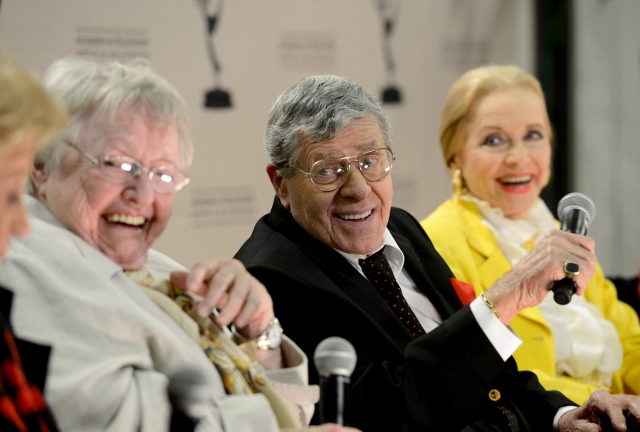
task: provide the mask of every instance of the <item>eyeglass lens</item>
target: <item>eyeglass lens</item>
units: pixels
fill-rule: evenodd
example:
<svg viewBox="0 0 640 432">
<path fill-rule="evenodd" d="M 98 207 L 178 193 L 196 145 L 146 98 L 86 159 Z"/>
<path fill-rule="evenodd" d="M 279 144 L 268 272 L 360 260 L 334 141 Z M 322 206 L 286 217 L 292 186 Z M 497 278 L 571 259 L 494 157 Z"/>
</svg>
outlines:
<svg viewBox="0 0 640 432">
<path fill-rule="evenodd" d="M 364 177 L 369 181 L 373 182 L 382 180 L 389 172 L 391 168 L 393 160 L 393 155 L 389 149 L 384 148 L 374 150 L 362 153 L 358 156 L 357 160 L 350 160 L 347 158 L 329 159 L 317 161 L 312 165 L 310 175 L 311 179 L 316 186 L 322 190 L 330 191 L 338 188 L 346 181 L 350 168 L 351 163 L 357 163 L 358 168 Z"/>
<path fill-rule="evenodd" d="M 122 156 L 117 155 L 115 156 L 108 156 L 104 158 L 102 165 L 105 176 L 112 181 L 123 183 L 132 177 L 136 178 L 146 171 L 149 171 L 149 178 L 153 187 L 157 192 L 164 193 L 171 193 L 180 190 L 185 184 L 186 176 L 175 167 L 169 166 L 161 166 L 150 169 L 143 168 L 135 160 Z"/>
</svg>

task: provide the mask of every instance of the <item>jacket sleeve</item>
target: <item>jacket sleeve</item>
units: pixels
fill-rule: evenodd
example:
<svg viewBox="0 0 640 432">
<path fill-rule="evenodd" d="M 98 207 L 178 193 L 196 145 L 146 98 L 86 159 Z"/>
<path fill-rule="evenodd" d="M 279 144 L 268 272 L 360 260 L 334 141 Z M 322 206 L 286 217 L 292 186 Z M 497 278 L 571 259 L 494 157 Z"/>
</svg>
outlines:
<svg viewBox="0 0 640 432">
<path fill-rule="evenodd" d="M 291 411 L 296 417 L 300 424 L 304 426 L 308 425 L 312 417 L 314 410 L 314 405 L 319 399 L 319 388 L 314 385 L 308 385 L 308 359 L 305 353 L 288 337 L 284 336 L 281 344 L 283 357 L 284 367 L 280 369 L 265 372 L 271 382 L 271 386 L 278 393 L 288 406 Z"/>
</svg>

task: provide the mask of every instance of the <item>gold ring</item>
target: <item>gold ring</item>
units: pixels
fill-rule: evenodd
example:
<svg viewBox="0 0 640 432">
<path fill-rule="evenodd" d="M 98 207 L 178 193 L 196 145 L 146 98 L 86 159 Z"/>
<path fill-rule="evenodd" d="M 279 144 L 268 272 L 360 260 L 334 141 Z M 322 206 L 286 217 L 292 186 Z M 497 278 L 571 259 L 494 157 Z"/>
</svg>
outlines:
<svg viewBox="0 0 640 432">
<path fill-rule="evenodd" d="M 566 277 L 570 279 L 573 279 L 579 275 L 580 269 L 579 265 L 577 263 L 569 262 L 565 262 L 564 267 L 564 272 Z"/>
</svg>

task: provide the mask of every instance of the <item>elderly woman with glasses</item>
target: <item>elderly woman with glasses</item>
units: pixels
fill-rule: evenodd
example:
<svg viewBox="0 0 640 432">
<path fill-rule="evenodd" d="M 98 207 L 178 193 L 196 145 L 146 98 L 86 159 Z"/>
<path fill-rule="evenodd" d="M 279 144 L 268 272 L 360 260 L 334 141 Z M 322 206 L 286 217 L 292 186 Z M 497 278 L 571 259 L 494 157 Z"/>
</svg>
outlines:
<svg viewBox="0 0 640 432">
<path fill-rule="evenodd" d="M 143 64 L 99 63 L 69 57 L 53 64 L 45 73 L 45 85 L 67 108 L 72 122 L 64 135 L 36 153 L 26 202 L 33 220 L 33 236 L 11 245 L 12 261 L 3 267 L 0 281 L 11 281 L 16 290 L 15 328 L 22 334 L 53 347 L 46 395 L 62 431 L 167 431 L 172 410 L 167 391 L 173 392 L 174 418 L 199 416 L 201 431 L 273 431 L 298 427 L 306 421 L 318 390 L 306 385 L 306 356 L 282 335 L 267 291 L 238 261 L 214 259 L 197 265 L 190 271 L 150 247 L 167 226 L 176 194 L 190 181 L 185 171 L 193 157 L 185 104 L 173 86 Z M 225 326 L 232 324 L 244 349 L 239 349 Z"/>
</svg>

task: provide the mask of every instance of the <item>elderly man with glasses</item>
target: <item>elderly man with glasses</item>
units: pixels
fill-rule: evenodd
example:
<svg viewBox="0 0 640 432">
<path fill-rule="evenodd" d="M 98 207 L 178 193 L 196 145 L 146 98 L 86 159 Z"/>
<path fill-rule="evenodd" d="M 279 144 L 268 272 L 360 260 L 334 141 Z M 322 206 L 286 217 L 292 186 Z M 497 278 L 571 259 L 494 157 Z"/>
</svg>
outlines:
<svg viewBox="0 0 640 432">
<path fill-rule="evenodd" d="M 185 103 L 173 86 L 142 63 L 99 63 L 70 57 L 56 62 L 45 72 L 44 85 L 69 111 L 70 125 L 62 136 L 36 152 L 31 174 L 30 195 L 24 197 L 33 222 L 32 236 L 10 243 L 11 260 L 0 263 L 0 283 L 16 292 L 12 320 L 16 333 L 52 348 L 45 396 L 62 431 L 168 431 L 171 420 L 186 426 L 199 416 L 199 431 L 275 431 L 304 427 L 317 396 L 317 388 L 306 386 L 307 357 L 282 333 L 267 291 L 237 260 L 212 259 L 196 265 L 190 272 L 166 256 L 150 248 L 168 224 L 175 196 L 190 180 L 184 172 L 193 157 Z M 333 426 L 336 431 L 354 430 Z M 226 326 L 232 324 L 236 338 Z"/>
<path fill-rule="evenodd" d="M 298 82 L 279 96 L 269 114 L 264 142 L 270 160 L 266 170 L 276 194 L 271 212 L 259 220 L 253 232 L 236 256 L 273 296 L 275 310 L 291 338 L 311 357 L 319 343 L 330 336 L 342 336 L 354 345 L 358 360 L 350 381 L 350 400 L 345 414 L 350 424 L 368 431 L 495 431 L 586 430 L 599 422 L 598 415 L 608 413 L 619 431 L 626 415 L 640 417 L 640 399 L 597 393 L 579 409 L 559 392 L 545 392 L 532 372 L 519 372 L 511 355 L 520 343 L 507 324 L 520 309 L 539 303 L 555 280 L 564 279 L 563 263 L 569 261 L 581 265 L 575 280 L 580 295 L 594 271 L 593 242 L 587 238 L 555 230 L 481 298 L 474 299 L 473 287 L 456 280 L 414 217 L 391 205 L 393 191 L 390 173 L 395 159 L 391 146 L 389 121 L 373 97 L 357 84 L 336 76 L 313 76 Z M 319 381 L 314 369 L 309 369 L 312 383 Z"/>
</svg>

